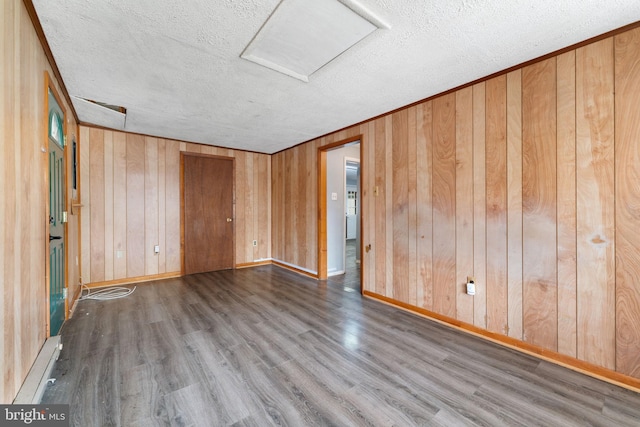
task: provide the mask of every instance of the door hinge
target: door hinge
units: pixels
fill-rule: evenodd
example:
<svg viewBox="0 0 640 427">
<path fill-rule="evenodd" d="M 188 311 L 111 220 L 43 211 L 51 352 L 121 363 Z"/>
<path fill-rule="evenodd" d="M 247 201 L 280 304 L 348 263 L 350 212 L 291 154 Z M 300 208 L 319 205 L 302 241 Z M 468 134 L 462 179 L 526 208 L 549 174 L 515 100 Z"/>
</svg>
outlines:
<svg viewBox="0 0 640 427">
<path fill-rule="evenodd" d="M 62 214 L 62 223 L 66 223 L 68 222 L 68 218 L 67 211 L 63 211 Z"/>
<path fill-rule="evenodd" d="M 68 295 L 68 288 L 63 288 L 63 299 L 67 299 Z"/>
</svg>

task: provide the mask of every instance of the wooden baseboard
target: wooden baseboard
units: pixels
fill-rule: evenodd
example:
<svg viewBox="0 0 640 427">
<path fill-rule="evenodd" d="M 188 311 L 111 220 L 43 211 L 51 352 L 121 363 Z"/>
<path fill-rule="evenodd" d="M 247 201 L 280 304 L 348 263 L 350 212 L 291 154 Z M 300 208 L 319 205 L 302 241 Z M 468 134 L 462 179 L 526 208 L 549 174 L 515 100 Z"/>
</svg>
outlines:
<svg viewBox="0 0 640 427">
<path fill-rule="evenodd" d="M 270 259 L 265 259 L 267 260 L 263 260 L 245 263 L 236 264 L 235 268 L 238 269 L 248 268 L 253 267 L 272 264 L 272 260 Z"/>
<path fill-rule="evenodd" d="M 369 291 L 364 290 L 364 296 L 424 317 L 460 331 L 474 335 L 487 340 L 573 370 L 636 392 L 640 392 L 640 379 L 636 378 L 562 354 L 546 349 L 503 335 L 492 332 L 444 315 L 439 314 L 423 308 L 418 307 Z"/>
<path fill-rule="evenodd" d="M 318 279 L 318 275 L 315 273 L 310 272 L 287 263 L 282 262 L 277 260 L 272 260 L 272 264 L 289 270 L 297 273 L 314 279 Z"/>
<path fill-rule="evenodd" d="M 181 272 L 177 271 L 178 272 L 171 272 L 153 275 L 140 276 L 106 281 L 89 283 L 84 285 L 88 288 L 98 288 L 114 286 L 119 285 L 126 285 L 140 283 L 157 280 L 179 277 L 181 276 Z"/>
</svg>

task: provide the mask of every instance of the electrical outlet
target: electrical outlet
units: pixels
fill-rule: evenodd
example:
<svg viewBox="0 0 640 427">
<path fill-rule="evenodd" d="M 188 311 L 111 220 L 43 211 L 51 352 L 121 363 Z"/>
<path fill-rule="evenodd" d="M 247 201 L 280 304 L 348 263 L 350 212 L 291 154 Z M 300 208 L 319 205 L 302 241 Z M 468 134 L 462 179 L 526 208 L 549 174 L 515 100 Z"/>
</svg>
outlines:
<svg viewBox="0 0 640 427">
<path fill-rule="evenodd" d="M 157 254 L 160 252 L 160 247 L 159 245 L 155 245 L 154 248 L 154 253 Z"/>
<path fill-rule="evenodd" d="M 257 247 L 257 240 L 253 240 L 253 246 L 256 247 Z"/>
</svg>

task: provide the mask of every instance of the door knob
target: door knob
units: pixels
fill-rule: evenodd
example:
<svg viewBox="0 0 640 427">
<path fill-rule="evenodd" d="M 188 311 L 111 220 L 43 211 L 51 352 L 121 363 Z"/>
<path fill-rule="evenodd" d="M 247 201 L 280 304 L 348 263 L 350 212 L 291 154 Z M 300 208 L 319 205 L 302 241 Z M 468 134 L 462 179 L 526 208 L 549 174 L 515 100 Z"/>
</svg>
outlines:
<svg viewBox="0 0 640 427">
<path fill-rule="evenodd" d="M 231 218 L 227 218 L 226 220 L 227 222 L 231 222 L 234 220 Z"/>
<path fill-rule="evenodd" d="M 62 236 L 56 236 L 50 235 L 49 237 L 49 241 L 55 240 L 59 240 L 62 239 Z"/>
</svg>

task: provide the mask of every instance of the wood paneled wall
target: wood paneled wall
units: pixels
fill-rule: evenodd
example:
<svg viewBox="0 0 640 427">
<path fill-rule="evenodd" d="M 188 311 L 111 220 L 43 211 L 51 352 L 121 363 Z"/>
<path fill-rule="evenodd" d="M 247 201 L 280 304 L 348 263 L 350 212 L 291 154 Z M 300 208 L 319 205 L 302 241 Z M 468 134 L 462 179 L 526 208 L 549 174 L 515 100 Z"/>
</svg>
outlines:
<svg viewBox="0 0 640 427">
<path fill-rule="evenodd" d="M 19 0 L 0 1 L 0 42 L 1 46 L 0 62 L 0 200 L 2 216 L 0 220 L 0 404 L 12 403 L 47 336 L 46 276 L 46 260 L 48 256 L 46 234 L 48 194 L 46 141 L 45 88 L 45 70 L 52 77 L 51 84 L 61 93 L 61 88 L 55 80 L 54 75 L 23 2 Z M 78 216 L 70 214 L 67 229 L 68 266 L 67 279 L 69 296 L 77 295 L 79 268 L 75 261 L 78 255 Z M 77 127 L 68 105 L 62 99 L 62 106 L 66 111 L 65 131 L 69 142 L 76 132 Z M 68 179 L 67 206 L 70 202 L 70 179 Z M 71 166 L 67 161 L 69 178 Z"/>
<path fill-rule="evenodd" d="M 363 259 L 364 291 L 458 320 L 474 326 L 640 379 L 640 232 L 640 144 L 640 29 L 635 29 L 563 53 L 279 153 L 272 156 L 273 258 L 316 272 L 317 188 L 317 148 L 353 135 L 363 134 L 363 244 L 373 246 Z M 475 276 L 477 291 L 475 297 L 465 294 L 466 277 Z"/>
<path fill-rule="evenodd" d="M 84 202 L 82 224 L 83 282 L 88 284 L 180 273 L 180 151 L 235 157 L 235 218 L 236 264 L 250 263 L 271 258 L 271 223 L 270 188 L 271 163 L 268 155 L 233 150 L 121 132 L 80 126 L 82 177 L 82 198 Z M 154 245 L 160 245 L 160 254 L 154 254 Z M 253 247 L 253 240 L 257 240 L 257 246 Z"/>
</svg>

